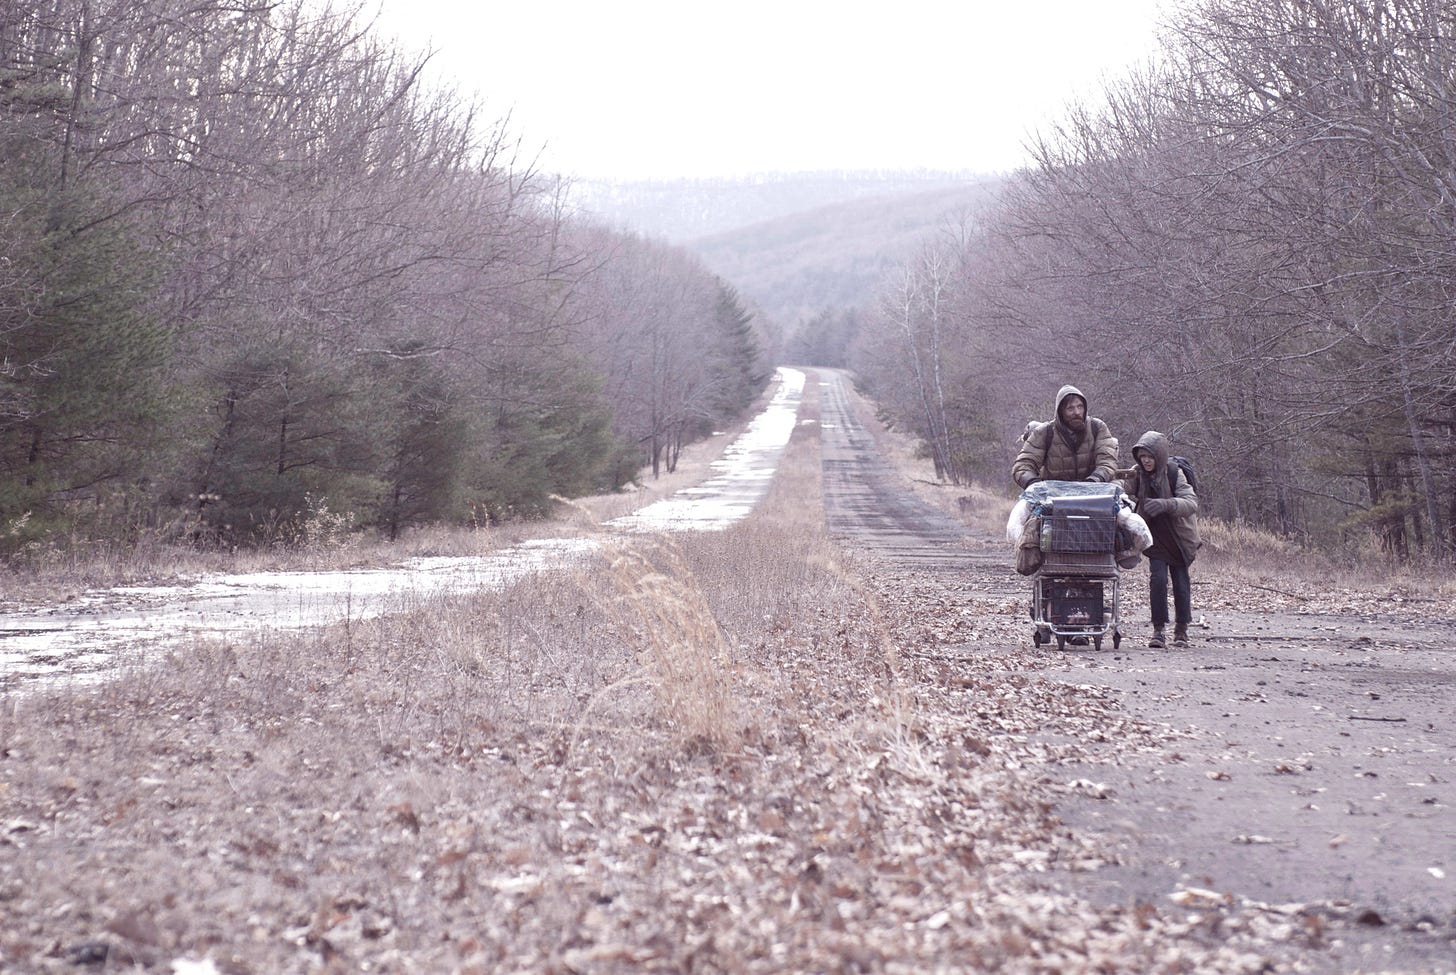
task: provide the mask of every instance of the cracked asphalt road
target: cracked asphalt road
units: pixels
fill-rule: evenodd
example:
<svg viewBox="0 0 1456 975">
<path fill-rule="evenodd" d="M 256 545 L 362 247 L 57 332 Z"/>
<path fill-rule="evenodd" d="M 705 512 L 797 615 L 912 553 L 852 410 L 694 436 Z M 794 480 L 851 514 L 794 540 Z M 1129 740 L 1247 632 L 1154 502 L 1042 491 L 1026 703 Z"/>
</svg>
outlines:
<svg viewBox="0 0 1456 975">
<path fill-rule="evenodd" d="M 1096 784 L 1063 800 L 1057 812 L 1071 829 L 1098 836 L 1119 862 L 1092 873 L 1066 875 L 1081 896 L 1105 903 L 1163 903 L 1177 891 L 1195 887 L 1236 902 L 1317 905 L 1331 923 L 1331 948 L 1312 969 L 1456 971 L 1456 620 L 1426 618 L 1410 605 L 1380 616 L 1280 611 L 1246 598 L 1238 607 L 1211 598 L 1217 585 L 1195 566 L 1195 615 L 1206 619 L 1186 651 L 1147 650 L 1145 569 L 1123 575 L 1122 648 L 1048 650 L 1043 678 L 1110 689 L 1123 716 L 1166 728 L 1169 744 L 1130 761 L 1109 748 L 1106 758 L 1056 773 Z M 958 575 L 966 588 L 1006 596 L 1030 593 L 1028 581 L 1014 574 L 1004 539 L 981 537 L 916 496 L 908 480 L 881 457 L 873 435 L 856 418 L 850 381 L 835 370 L 816 373 L 822 409 L 826 520 L 843 544 L 907 569 Z"/>
</svg>

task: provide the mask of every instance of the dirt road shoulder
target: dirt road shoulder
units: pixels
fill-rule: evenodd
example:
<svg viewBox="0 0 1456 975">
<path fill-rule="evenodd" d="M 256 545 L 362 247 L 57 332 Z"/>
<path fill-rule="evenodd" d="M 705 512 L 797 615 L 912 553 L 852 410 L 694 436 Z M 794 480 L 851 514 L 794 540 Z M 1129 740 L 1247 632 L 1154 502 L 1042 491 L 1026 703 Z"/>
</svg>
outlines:
<svg viewBox="0 0 1456 975">
<path fill-rule="evenodd" d="M 1449 622 L 1385 617 L 1224 611 L 1214 614 L 1188 650 L 1149 651 L 1140 640 L 1127 640 L 1119 653 L 1068 653 L 1052 671 L 1059 679 L 1112 689 L 1117 707 L 1129 718 L 1163 729 L 1162 745 L 1132 761 L 1122 753 L 1066 771 L 1096 785 L 1070 793 L 1060 812 L 1072 828 L 1101 835 L 1119 862 L 1085 879 L 1083 894 L 1102 900 L 1157 903 L 1191 887 L 1246 902 L 1303 905 L 1340 924 L 1345 949 L 1331 956 L 1352 967 L 1418 962 L 1444 972 L 1456 963 L 1456 694 L 1456 642 Z"/>
</svg>

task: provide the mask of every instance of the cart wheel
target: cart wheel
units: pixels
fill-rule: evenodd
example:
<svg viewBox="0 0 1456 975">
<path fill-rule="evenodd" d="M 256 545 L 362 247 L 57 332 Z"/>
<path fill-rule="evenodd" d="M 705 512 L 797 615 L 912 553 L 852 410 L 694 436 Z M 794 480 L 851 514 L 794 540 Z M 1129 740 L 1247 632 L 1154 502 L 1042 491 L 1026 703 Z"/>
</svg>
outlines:
<svg viewBox="0 0 1456 975">
<path fill-rule="evenodd" d="M 1043 642 L 1041 630 L 1039 627 L 1033 629 L 1032 641 L 1035 647 L 1040 647 Z"/>
<path fill-rule="evenodd" d="M 1103 648 L 1103 637 L 1099 635 L 1094 638 L 1094 649 L 1100 652 Z"/>
<path fill-rule="evenodd" d="M 1120 631 L 1114 630 L 1112 643 L 1114 649 L 1118 649 L 1120 647 L 1121 637 Z"/>
<path fill-rule="evenodd" d="M 1065 636 L 1061 634 L 1056 634 L 1057 648 L 1060 651 L 1064 651 L 1066 640 Z"/>
</svg>

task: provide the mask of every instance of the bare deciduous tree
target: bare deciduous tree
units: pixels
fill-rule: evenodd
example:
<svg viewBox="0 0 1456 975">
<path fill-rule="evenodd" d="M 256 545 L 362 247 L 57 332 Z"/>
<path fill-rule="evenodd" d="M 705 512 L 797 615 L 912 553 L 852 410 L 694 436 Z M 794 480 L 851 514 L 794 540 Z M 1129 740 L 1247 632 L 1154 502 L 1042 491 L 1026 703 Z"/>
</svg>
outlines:
<svg viewBox="0 0 1456 975">
<path fill-rule="evenodd" d="M 1114 428 L 1163 429 L 1201 458 L 1206 510 L 1329 542 L 1370 530 L 1392 552 L 1449 556 L 1456 499 L 1456 418 L 1451 255 L 1456 252 L 1456 153 L 1449 65 L 1456 62 L 1456 14 L 1445 4 L 1416 0 L 1208 0 L 1169 23 L 1166 49 L 1157 61 L 1109 86 L 1100 104 L 1075 106 L 1034 145 L 1037 164 L 1010 182 L 982 237 L 961 245 L 963 273 L 951 302 L 973 335 L 996 333 L 982 348 L 1005 376 L 1027 389 L 1079 375 L 1102 390 L 1093 397 Z M 977 370 L 964 366 L 947 383 L 975 382 Z M 927 426 L 927 443 L 942 435 Z"/>
</svg>

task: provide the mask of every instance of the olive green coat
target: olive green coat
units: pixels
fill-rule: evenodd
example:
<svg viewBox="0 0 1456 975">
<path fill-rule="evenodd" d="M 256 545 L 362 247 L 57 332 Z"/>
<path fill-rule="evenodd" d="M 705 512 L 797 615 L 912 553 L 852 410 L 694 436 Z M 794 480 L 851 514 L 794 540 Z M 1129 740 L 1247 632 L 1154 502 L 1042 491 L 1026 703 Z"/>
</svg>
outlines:
<svg viewBox="0 0 1456 975">
<path fill-rule="evenodd" d="M 1154 547 L 1146 552 L 1151 557 L 1162 557 L 1156 551 L 1165 544 L 1175 546 L 1177 550 L 1169 561 L 1186 565 L 1192 564 L 1202 543 L 1197 524 L 1199 505 L 1196 491 L 1179 470 L 1176 476 L 1176 487 L 1170 495 L 1168 483 L 1170 452 L 1167 438 L 1158 431 L 1147 431 L 1133 447 L 1134 467 L 1123 481 L 1124 491 L 1136 500 L 1140 514 L 1145 498 L 1154 497 L 1170 501 L 1169 511 L 1147 519 L 1155 539 Z M 1143 452 L 1151 453 L 1156 460 L 1153 472 L 1142 471 L 1139 456 Z"/>
<path fill-rule="evenodd" d="M 1087 398 L 1076 386 L 1066 385 L 1059 390 L 1054 404 L 1053 421 L 1028 425 L 1023 444 L 1012 465 L 1011 474 L 1015 485 L 1024 488 L 1034 480 L 1098 481 L 1109 482 L 1113 480 L 1117 464 L 1119 442 L 1104 422 L 1090 415 L 1090 406 L 1081 442 L 1076 444 L 1073 434 L 1059 420 L 1063 401 L 1069 396 L 1076 395 L 1086 402 Z"/>
</svg>

